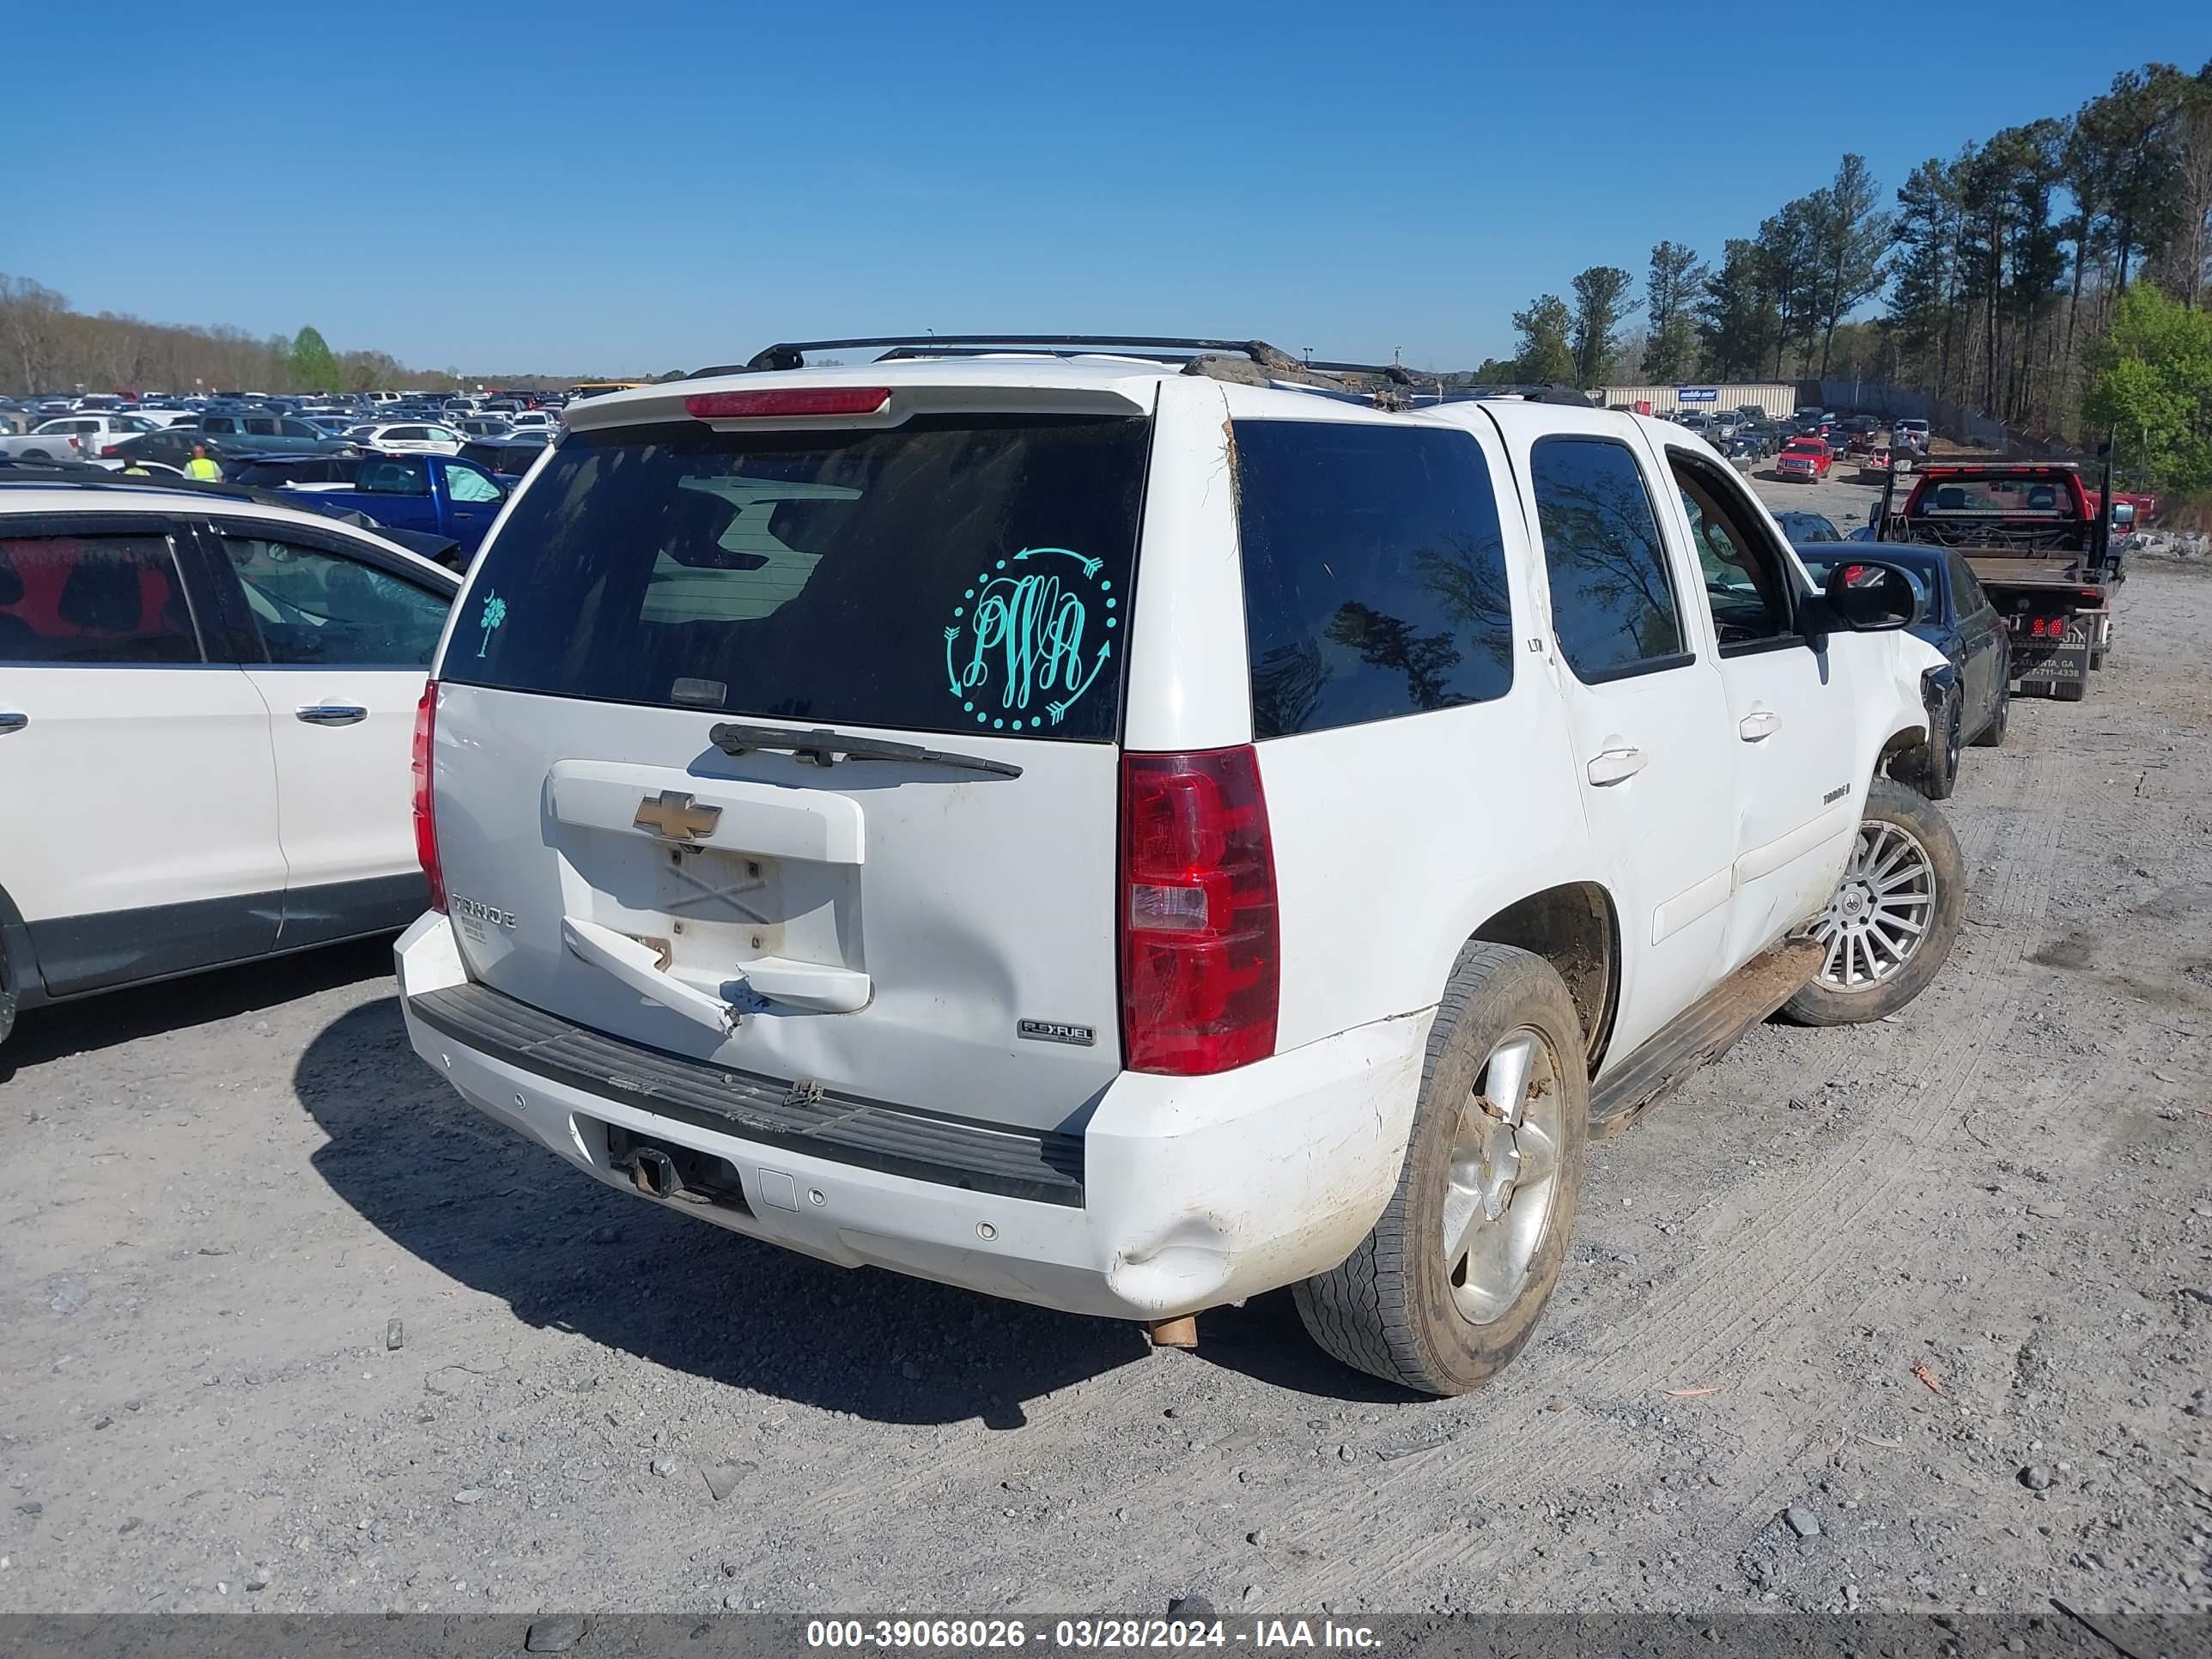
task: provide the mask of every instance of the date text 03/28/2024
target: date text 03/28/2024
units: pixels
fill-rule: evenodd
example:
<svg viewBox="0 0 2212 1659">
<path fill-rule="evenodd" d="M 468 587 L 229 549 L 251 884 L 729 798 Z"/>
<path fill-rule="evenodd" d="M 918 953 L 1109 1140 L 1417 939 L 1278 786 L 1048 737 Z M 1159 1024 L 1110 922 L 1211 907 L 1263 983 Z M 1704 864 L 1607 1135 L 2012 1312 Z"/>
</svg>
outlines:
<svg viewBox="0 0 2212 1659">
<path fill-rule="evenodd" d="M 1296 1619 L 1260 1619 L 1242 1626 L 1207 1618 L 1149 1619 L 1063 1619 L 1032 1628 L 1024 1619 L 928 1619 L 811 1620 L 805 1631 L 809 1648 L 836 1650 L 914 1651 L 949 1649 L 1048 1647 L 1060 1650 L 1117 1650 L 1245 1648 L 1255 1651 L 1322 1650 L 1372 1650 L 1380 1645 L 1379 1637 L 1368 1626 Z"/>
</svg>

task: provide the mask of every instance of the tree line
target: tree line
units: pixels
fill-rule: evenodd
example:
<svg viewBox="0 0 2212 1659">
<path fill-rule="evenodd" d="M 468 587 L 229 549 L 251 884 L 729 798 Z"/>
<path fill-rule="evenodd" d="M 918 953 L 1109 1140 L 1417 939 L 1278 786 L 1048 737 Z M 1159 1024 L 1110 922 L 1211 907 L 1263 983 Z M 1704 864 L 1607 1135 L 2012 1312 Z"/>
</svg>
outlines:
<svg viewBox="0 0 2212 1659">
<path fill-rule="evenodd" d="M 2167 311 L 2203 316 L 2212 291 L 2212 62 L 2192 75 L 2164 63 L 2124 72 L 2071 115 L 2032 120 L 1917 166 L 1888 201 L 1861 155 L 1844 154 L 1828 184 L 1784 204 L 1747 237 L 1726 239 L 1717 261 L 1670 240 L 1652 247 L 1640 296 L 1629 270 L 1594 265 L 1572 278 L 1572 297 L 1543 294 L 1512 316 L 1520 349 L 1512 359 L 1487 361 L 1467 380 L 1581 384 L 1850 377 L 1917 387 L 2028 430 L 2077 440 L 2116 436 L 2124 453 L 2132 422 L 2142 465 L 2194 487 L 2212 489 L 2212 470 L 2196 477 L 2174 457 L 2212 447 L 2212 380 L 2174 386 L 2143 373 L 2146 341 L 2171 354 L 2196 337 L 2194 324 Z M 2154 378 L 2165 386 L 2153 407 L 2137 408 Z M 1879 295 L 1879 314 L 1854 317 Z M 2146 283 L 2156 296 L 2125 303 Z"/>
<path fill-rule="evenodd" d="M 318 329 L 305 326 L 293 336 L 256 337 L 240 329 L 160 324 L 110 313 L 91 315 L 71 309 L 64 295 L 31 279 L 0 273 L 0 394 L 137 392 L 187 395 L 228 391 L 277 393 L 346 392 L 391 389 L 451 392 L 482 383 L 482 377 L 404 366 L 388 353 L 374 350 L 333 351 Z M 519 389 L 562 383 L 546 376 L 503 376 L 497 383 Z"/>
<path fill-rule="evenodd" d="M 302 328 L 295 336 L 255 337 L 240 329 L 160 324 L 110 313 L 90 315 L 71 309 L 64 295 L 29 278 L 0 275 L 0 391 L 16 396 L 52 392 L 140 391 L 185 395 L 220 391 L 284 392 L 365 391 L 399 386 L 442 390 L 457 388 L 459 377 L 408 369 L 387 354 L 374 351 L 334 352 L 313 327 Z"/>
</svg>

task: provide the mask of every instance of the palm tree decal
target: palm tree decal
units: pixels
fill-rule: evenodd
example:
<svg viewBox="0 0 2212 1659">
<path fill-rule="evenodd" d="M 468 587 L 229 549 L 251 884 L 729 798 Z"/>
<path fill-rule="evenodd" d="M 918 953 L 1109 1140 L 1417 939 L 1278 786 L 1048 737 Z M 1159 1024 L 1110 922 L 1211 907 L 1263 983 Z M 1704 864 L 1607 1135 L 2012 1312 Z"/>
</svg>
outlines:
<svg viewBox="0 0 2212 1659">
<path fill-rule="evenodd" d="M 493 593 L 487 596 L 481 612 L 479 624 L 483 637 L 477 653 L 480 659 L 485 656 L 492 632 L 502 624 L 507 613 L 507 605 L 503 599 Z"/>
</svg>

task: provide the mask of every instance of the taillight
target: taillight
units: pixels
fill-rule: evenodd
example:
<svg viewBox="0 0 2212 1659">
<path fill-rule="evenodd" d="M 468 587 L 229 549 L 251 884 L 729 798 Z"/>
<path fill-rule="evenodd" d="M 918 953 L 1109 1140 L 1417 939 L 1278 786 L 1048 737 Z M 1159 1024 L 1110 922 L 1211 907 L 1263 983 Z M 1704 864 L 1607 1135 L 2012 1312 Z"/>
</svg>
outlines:
<svg viewBox="0 0 2212 1659">
<path fill-rule="evenodd" d="M 116 456 L 118 453 L 118 445 L 106 445 L 100 448 L 100 453 L 102 458 L 111 458 Z"/>
<path fill-rule="evenodd" d="M 1279 1006 L 1279 938 L 1276 890 L 1267 811 L 1255 750 L 1248 746 L 1186 755 L 1125 754 L 1121 778 L 1121 917 L 1124 1062 L 1131 1070 L 1177 1075 L 1212 1074 L 1250 1063 L 1274 1053 Z"/>
<path fill-rule="evenodd" d="M 783 417 L 860 416 L 881 412 L 891 393 L 885 388 L 829 386 L 702 393 L 684 398 L 686 414 L 701 420 Z"/>
<path fill-rule="evenodd" d="M 412 742 L 411 762 L 413 785 L 412 817 L 417 859 L 427 877 L 431 908 L 442 913 L 447 907 L 436 838 L 433 785 L 434 726 L 438 684 L 434 680 L 427 683 L 418 706 Z"/>
</svg>

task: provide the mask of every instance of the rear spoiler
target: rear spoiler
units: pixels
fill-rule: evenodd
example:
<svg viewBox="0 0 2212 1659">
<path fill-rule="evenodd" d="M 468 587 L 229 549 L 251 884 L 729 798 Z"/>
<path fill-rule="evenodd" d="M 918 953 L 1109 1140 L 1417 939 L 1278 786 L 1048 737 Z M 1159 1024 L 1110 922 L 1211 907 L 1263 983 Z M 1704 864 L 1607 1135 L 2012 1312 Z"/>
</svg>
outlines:
<svg viewBox="0 0 2212 1659">
<path fill-rule="evenodd" d="M 792 416 L 704 417 L 704 422 L 731 430 L 748 419 L 759 428 L 890 428 L 920 413 L 1056 414 L 1129 416 L 1152 414 L 1154 402 L 1149 384 L 1138 392 L 1103 384 L 1037 385 L 1032 365 L 1012 362 L 999 375 L 967 369 L 943 382 L 892 380 L 878 367 L 861 366 L 785 375 L 771 372 L 747 373 L 738 378 L 745 393 L 784 390 L 884 387 L 878 411 L 866 416 Z M 645 424 L 692 422 L 688 402 L 712 395 L 696 380 L 599 396 L 571 406 L 565 426 L 572 433 Z"/>
</svg>

